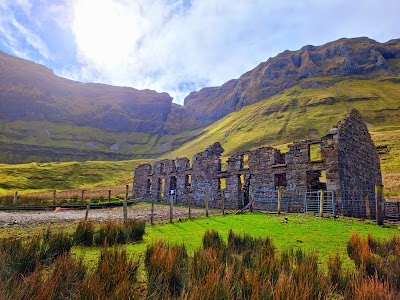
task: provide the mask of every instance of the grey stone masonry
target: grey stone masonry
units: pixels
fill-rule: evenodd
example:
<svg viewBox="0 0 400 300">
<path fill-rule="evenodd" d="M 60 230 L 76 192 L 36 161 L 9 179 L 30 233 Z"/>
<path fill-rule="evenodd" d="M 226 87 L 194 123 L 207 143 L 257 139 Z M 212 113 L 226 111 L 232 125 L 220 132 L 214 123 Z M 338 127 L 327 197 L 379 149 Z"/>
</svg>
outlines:
<svg viewBox="0 0 400 300">
<path fill-rule="evenodd" d="M 235 209 L 241 208 L 249 202 L 252 188 L 274 190 L 280 187 L 292 194 L 301 195 L 307 191 L 326 190 L 333 191 L 337 202 L 338 210 L 342 207 L 341 202 L 348 197 L 348 192 L 361 191 L 372 200 L 374 185 L 382 183 L 379 159 L 366 125 L 358 111 L 352 110 L 326 135 L 317 139 L 301 141 L 290 144 L 288 152 L 284 153 L 272 147 L 264 147 L 234 154 L 227 159 L 226 171 L 221 169 L 221 155 L 224 150 L 219 142 L 208 147 L 204 151 L 193 156 L 192 163 L 186 158 L 168 159 L 156 161 L 153 166 L 146 164 L 139 165 L 135 171 L 133 183 L 133 197 L 148 200 L 168 201 L 169 190 L 175 191 L 177 203 L 186 204 L 190 200 L 193 205 L 203 206 L 207 197 L 210 207 L 222 207 L 222 193 L 224 193 L 225 207 Z M 289 211 L 301 211 L 303 207 L 303 196 L 293 197 L 289 202 Z"/>
</svg>

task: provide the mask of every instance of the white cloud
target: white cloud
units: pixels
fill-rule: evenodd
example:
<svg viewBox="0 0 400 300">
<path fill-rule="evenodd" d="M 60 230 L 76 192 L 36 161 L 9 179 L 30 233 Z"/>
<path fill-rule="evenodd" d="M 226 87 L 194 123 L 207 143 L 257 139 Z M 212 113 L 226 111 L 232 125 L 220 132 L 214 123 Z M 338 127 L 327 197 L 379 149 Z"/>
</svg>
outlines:
<svg viewBox="0 0 400 300">
<path fill-rule="evenodd" d="M 15 25 L 11 25 L 13 20 L 7 13 L 11 5 L 16 5 L 39 27 L 47 20 L 51 20 L 60 26 L 74 31 L 79 64 L 60 67 L 55 73 L 77 80 L 101 82 L 169 92 L 179 104 L 189 92 L 203 87 L 220 85 L 232 78 L 237 78 L 263 61 L 287 49 L 296 50 L 307 44 L 319 45 L 343 37 L 367 36 L 382 42 L 400 36 L 400 2 L 396 0 L 357 0 L 353 1 L 337 0 L 291 0 L 283 1 L 261 0 L 94 0 L 17 0 L 2 0 L 0 4 L 0 34 L 3 43 L 26 55 L 27 51 L 21 47 L 20 40 L 23 39 L 40 53 L 43 58 L 51 59 L 52 55 L 47 48 L 44 37 L 39 35 L 34 28 L 22 23 L 14 16 Z"/>
<path fill-rule="evenodd" d="M 27 0 L 19 0 L 17 1 L 5 0 L 0 7 L 0 36 L 2 39 L 2 44 L 6 46 L 11 51 L 16 55 L 31 59 L 29 52 L 26 48 L 27 46 L 31 47 L 40 54 L 43 59 L 48 60 L 52 58 L 52 56 L 46 44 L 40 36 L 31 28 L 29 28 L 18 19 L 16 12 L 23 13 L 27 19 L 31 18 L 32 3 Z"/>
<path fill-rule="evenodd" d="M 97 27 L 104 36 L 104 41 L 97 41 L 97 45 L 89 52 L 84 44 L 78 40 L 79 57 L 83 65 L 81 72 L 100 74 L 103 81 L 119 85 L 126 85 L 138 88 L 149 88 L 168 92 L 182 102 L 184 95 L 201 87 L 219 85 L 232 78 L 236 78 L 260 63 L 286 49 L 295 50 L 306 44 L 321 44 L 342 37 L 368 36 L 382 41 L 399 36 L 400 20 L 396 15 L 400 9 L 398 1 L 322 1 L 283 1 L 244 0 L 240 1 L 222 0 L 165 1 L 155 0 L 120 1 L 114 0 L 115 10 L 100 16 L 104 23 L 91 28 L 94 36 Z M 94 1 L 75 0 L 95 7 Z M 74 30 L 79 34 L 79 26 Z M 102 48 L 96 52 L 96 47 Z M 104 3 L 112 0 L 103 0 Z"/>
</svg>

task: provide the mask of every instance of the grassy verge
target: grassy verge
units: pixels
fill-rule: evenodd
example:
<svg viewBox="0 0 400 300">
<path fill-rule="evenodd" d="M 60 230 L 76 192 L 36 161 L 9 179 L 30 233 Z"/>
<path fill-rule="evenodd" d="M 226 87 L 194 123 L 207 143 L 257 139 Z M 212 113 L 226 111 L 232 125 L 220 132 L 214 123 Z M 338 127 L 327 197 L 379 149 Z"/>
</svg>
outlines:
<svg viewBox="0 0 400 300">
<path fill-rule="evenodd" d="M 372 299 L 397 299 L 400 284 L 397 274 L 399 267 L 399 232 L 397 225 L 375 226 L 373 222 L 346 218 L 332 219 L 300 214 L 272 215 L 257 213 L 249 213 L 241 215 L 231 215 L 185 220 L 177 220 L 172 224 L 160 223 L 152 227 L 148 226 L 143 240 L 137 243 L 115 246 L 111 248 L 74 246 L 71 252 L 73 256 L 61 256 L 61 260 L 56 256 L 70 249 L 73 227 L 62 233 L 41 232 L 43 241 L 37 239 L 39 227 L 23 239 L 4 239 L 1 231 L 0 238 L 4 247 L 0 252 L 0 263 L 15 268 L 20 266 L 20 261 L 27 265 L 23 270 L 24 281 L 17 281 L 17 277 L 0 285 L 0 291 L 23 299 L 37 293 L 32 299 L 52 299 L 53 295 L 47 296 L 47 287 L 50 283 L 56 286 L 51 290 L 64 295 L 72 289 L 84 299 L 93 299 L 93 294 L 105 296 L 128 293 L 142 297 L 146 294 L 151 299 L 157 299 L 167 292 L 166 300 L 179 295 L 188 296 L 188 299 L 197 299 L 200 294 L 206 299 L 216 299 L 211 295 L 237 294 L 244 295 L 241 299 L 253 299 L 250 295 L 258 294 L 262 299 L 264 294 L 280 290 L 287 296 L 279 299 L 295 299 L 285 292 L 300 293 L 296 299 L 320 298 L 316 296 L 297 298 L 304 292 L 335 296 L 329 299 L 343 299 L 336 296 L 345 295 L 355 300 L 373 293 Z M 37 254 L 32 266 L 26 258 L 25 248 Z M 54 266 L 43 265 L 41 259 L 56 258 Z M 89 225 L 90 238 L 81 239 L 81 243 L 92 240 L 96 229 Z M 58 278 L 51 272 L 60 268 L 67 277 Z M 25 228 L 13 228 L 15 237 L 17 231 L 21 237 Z M 101 231 L 106 226 L 110 227 L 110 223 L 98 225 Z M 82 234 L 86 224 L 80 223 Z M 18 254 L 14 260 L 10 258 L 14 252 Z M 117 281 L 112 281 L 117 277 L 122 277 Z M 15 260 L 18 264 L 8 263 Z M 7 278 L 3 270 L 2 277 Z M 19 289 L 12 288 L 19 285 Z"/>
<path fill-rule="evenodd" d="M 326 263 L 329 256 L 339 251 L 346 267 L 353 267 L 352 263 L 346 255 L 346 243 L 353 232 L 357 232 L 364 237 L 369 233 L 380 239 L 386 239 L 399 232 L 397 226 L 393 225 L 377 226 L 371 221 L 342 218 L 336 219 L 320 218 L 303 214 L 273 215 L 257 213 L 248 213 L 241 215 L 213 216 L 209 218 L 197 218 L 180 221 L 176 220 L 173 224 L 160 223 L 154 226 L 148 226 L 142 242 L 123 246 L 129 255 L 140 256 L 145 252 L 147 246 L 161 239 L 170 244 L 184 244 L 190 255 L 201 246 L 203 234 L 208 230 L 218 230 L 223 238 L 227 242 L 229 230 L 233 230 L 239 234 L 247 233 L 254 237 L 270 237 L 280 251 L 290 248 L 309 250 L 317 250 L 322 268 L 326 268 Z M 89 266 L 97 262 L 101 248 L 75 246 L 72 251 L 78 256 L 83 256 Z M 26 236 L 25 230 L 29 230 L 29 236 L 36 230 L 20 228 L 8 230 L 8 236 L 16 234 Z M 67 227 L 69 231 L 73 230 L 73 226 L 59 225 Z M 44 226 L 39 229 L 43 230 Z"/>
</svg>

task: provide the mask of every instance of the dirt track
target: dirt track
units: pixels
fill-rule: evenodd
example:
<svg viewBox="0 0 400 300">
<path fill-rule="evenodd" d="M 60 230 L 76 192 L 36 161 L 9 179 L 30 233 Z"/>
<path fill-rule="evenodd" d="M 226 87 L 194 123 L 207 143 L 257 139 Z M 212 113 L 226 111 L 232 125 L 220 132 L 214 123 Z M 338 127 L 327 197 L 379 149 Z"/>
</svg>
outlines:
<svg viewBox="0 0 400 300">
<path fill-rule="evenodd" d="M 0 225 L 25 225 L 32 226 L 40 224 L 52 223 L 75 222 L 85 217 L 85 210 L 76 210 L 62 209 L 56 212 L 54 210 L 50 211 L 0 211 Z M 89 213 L 89 218 L 96 222 L 102 222 L 108 219 L 123 219 L 123 211 L 122 207 L 115 207 L 117 208 L 97 209 L 92 209 Z M 144 220 L 150 222 L 151 205 L 141 203 L 128 207 L 128 218 L 134 218 Z M 154 211 L 154 220 L 156 221 L 169 219 L 169 206 L 165 205 L 156 205 Z M 184 218 L 188 217 L 188 208 L 184 207 L 174 207 L 174 218 Z M 201 216 L 205 215 L 204 209 L 196 208 L 191 209 L 192 216 Z M 210 210 L 210 214 L 218 213 L 220 211 Z"/>
</svg>

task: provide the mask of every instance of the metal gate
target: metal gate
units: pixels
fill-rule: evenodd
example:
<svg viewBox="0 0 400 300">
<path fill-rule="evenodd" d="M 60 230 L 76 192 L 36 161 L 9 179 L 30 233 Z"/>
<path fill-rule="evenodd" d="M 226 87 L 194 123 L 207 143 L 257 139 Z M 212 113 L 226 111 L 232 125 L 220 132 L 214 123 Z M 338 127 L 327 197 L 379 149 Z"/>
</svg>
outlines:
<svg viewBox="0 0 400 300">
<path fill-rule="evenodd" d="M 254 202 L 254 210 L 260 210 L 270 212 L 278 212 L 278 190 L 265 188 L 254 188 L 252 191 L 252 198 Z M 280 204 L 281 212 L 287 212 L 289 205 L 288 197 L 285 191 L 282 188 L 280 198 L 281 203 Z"/>
<path fill-rule="evenodd" d="M 312 191 L 310 192 L 305 192 L 304 209 L 305 212 L 312 213 L 319 213 L 320 211 L 321 199 L 321 195 L 322 195 L 321 191 Z M 336 213 L 335 202 L 334 195 L 332 191 L 323 191 L 323 213 L 326 214 L 330 214 L 335 215 Z"/>
</svg>

